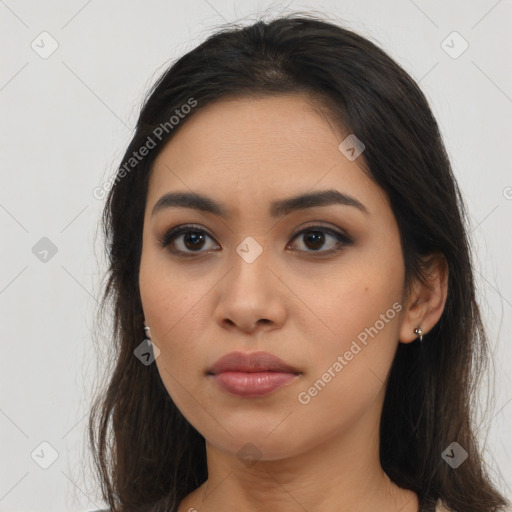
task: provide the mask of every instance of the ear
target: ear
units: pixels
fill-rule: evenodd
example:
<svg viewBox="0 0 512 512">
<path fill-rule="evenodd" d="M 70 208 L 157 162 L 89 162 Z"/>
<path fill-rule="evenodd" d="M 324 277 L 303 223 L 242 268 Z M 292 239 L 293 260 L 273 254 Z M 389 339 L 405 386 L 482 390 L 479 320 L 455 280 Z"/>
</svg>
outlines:
<svg viewBox="0 0 512 512">
<path fill-rule="evenodd" d="M 445 306 L 448 290 L 448 266 L 445 258 L 443 254 L 437 252 L 429 255 L 423 258 L 423 264 L 424 282 L 417 278 L 411 285 L 402 318 L 402 322 L 399 341 L 403 343 L 409 343 L 413 341 L 418 337 L 414 332 L 415 328 L 420 327 L 424 335 L 432 329 L 440 318 Z"/>
</svg>

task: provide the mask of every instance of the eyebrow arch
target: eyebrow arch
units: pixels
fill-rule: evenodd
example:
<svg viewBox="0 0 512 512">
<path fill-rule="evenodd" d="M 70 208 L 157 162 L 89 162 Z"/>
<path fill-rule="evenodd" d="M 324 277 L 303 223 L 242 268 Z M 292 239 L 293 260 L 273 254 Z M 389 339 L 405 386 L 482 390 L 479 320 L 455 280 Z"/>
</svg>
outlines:
<svg viewBox="0 0 512 512">
<path fill-rule="evenodd" d="M 275 218 L 282 217 L 299 210 L 321 206 L 326 206 L 336 204 L 354 207 L 367 214 L 369 213 L 365 206 L 356 198 L 333 189 L 303 194 L 272 202 L 269 211 L 270 215 Z M 163 195 L 155 204 L 152 211 L 152 216 L 165 209 L 173 207 L 181 207 L 195 209 L 217 215 L 225 218 L 228 217 L 228 210 L 216 201 L 211 198 L 197 193 L 179 192 L 171 192 Z"/>
</svg>

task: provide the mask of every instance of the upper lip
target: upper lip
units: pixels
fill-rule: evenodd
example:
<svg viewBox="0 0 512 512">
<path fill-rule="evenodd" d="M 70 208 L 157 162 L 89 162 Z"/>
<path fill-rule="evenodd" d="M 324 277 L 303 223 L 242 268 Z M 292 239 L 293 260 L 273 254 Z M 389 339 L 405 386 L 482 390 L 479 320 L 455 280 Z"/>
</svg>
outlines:
<svg viewBox="0 0 512 512">
<path fill-rule="evenodd" d="M 289 365 L 273 354 L 266 352 L 232 352 L 225 355 L 219 359 L 208 369 L 207 373 L 211 374 L 215 374 L 226 371 L 254 372 L 263 371 L 271 371 L 293 373 L 300 373 L 297 369 Z"/>
</svg>

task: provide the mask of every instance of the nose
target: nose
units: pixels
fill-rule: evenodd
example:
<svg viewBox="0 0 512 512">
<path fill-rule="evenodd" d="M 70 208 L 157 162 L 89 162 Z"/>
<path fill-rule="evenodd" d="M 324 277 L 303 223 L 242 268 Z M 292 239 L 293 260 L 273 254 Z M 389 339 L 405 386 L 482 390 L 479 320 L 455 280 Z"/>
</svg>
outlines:
<svg viewBox="0 0 512 512">
<path fill-rule="evenodd" d="M 218 294 L 217 303 L 215 307 L 214 318 L 223 329 L 240 330 L 247 334 L 254 334 L 260 330 L 267 331 L 280 328 L 284 323 L 286 318 L 285 293 L 287 289 L 280 280 L 276 269 L 262 253 L 256 260 L 249 263 L 237 254 L 232 259 L 233 265 L 217 287 Z"/>
</svg>

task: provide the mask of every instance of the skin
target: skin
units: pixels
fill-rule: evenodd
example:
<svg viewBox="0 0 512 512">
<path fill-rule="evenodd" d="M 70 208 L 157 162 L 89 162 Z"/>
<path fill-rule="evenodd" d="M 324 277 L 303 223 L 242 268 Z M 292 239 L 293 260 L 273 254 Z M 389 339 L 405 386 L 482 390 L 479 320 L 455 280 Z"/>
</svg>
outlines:
<svg viewBox="0 0 512 512">
<path fill-rule="evenodd" d="M 417 338 L 414 329 L 420 324 L 425 334 L 439 320 L 446 298 L 446 269 L 434 257 L 428 286 L 415 281 L 407 297 L 403 296 L 404 266 L 397 224 L 385 194 L 361 169 L 362 156 L 351 162 L 337 147 L 349 133 L 335 126 L 304 96 L 292 94 L 272 97 L 224 100 L 210 105 L 186 121 L 157 157 L 150 178 L 145 215 L 139 285 L 146 324 L 151 328 L 151 338 L 161 351 L 156 363 L 166 389 L 187 420 L 206 438 L 208 480 L 181 502 L 178 512 L 231 510 L 234 502 L 240 511 L 297 511 L 354 512 L 371 510 L 417 512 L 419 499 L 414 492 L 399 488 L 387 478 L 379 463 L 379 425 L 388 374 L 399 342 L 408 343 Z M 270 351 L 302 372 L 295 381 L 263 398 L 242 398 L 222 392 L 204 373 L 221 356 L 233 351 Z M 277 220 L 268 214 L 270 202 L 305 192 L 334 189 L 354 197 L 364 205 L 368 213 L 347 205 L 320 206 L 297 211 Z M 303 405 L 298 399 L 299 393 L 307 391 L 346 352 L 364 329 L 374 325 L 396 302 L 402 309 L 380 329 L 324 388 Z M 186 208 L 170 207 L 152 215 L 153 206 L 164 193 L 177 191 L 202 193 L 224 204 L 230 215 L 226 218 Z M 195 250 L 182 234 L 174 242 L 174 247 L 197 256 L 181 258 L 157 242 L 172 227 L 191 223 L 205 231 L 204 244 Z M 337 240 L 328 233 L 317 251 L 306 235 L 293 235 L 313 225 L 348 234 L 354 242 L 329 255 Z M 235 251 L 247 236 L 255 238 L 263 252 L 250 264 Z M 249 442 L 257 448 L 256 460 L 251 465 L 236 454 Z"/>
</svg>

